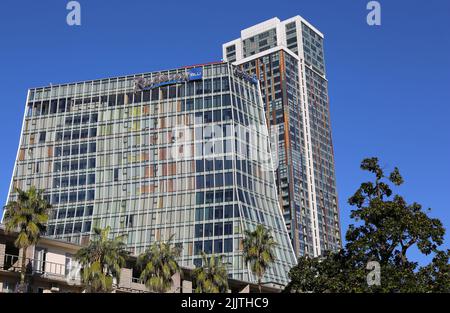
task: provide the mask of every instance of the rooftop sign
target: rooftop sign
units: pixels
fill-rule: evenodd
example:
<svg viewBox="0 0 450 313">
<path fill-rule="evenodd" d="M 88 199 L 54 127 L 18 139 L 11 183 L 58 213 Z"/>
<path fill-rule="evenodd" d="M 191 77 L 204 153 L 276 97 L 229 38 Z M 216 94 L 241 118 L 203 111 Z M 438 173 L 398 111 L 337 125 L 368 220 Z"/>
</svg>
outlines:
<svg viewBox="0 0 450 313">
<path fill-rule="evenodd" d="M 182 82 L 197 80 L 201 80 L 203 76 L 202 68 L 199 67 L 189 69 L 184 73 L 177 73 L 168 75 L 166 74 L 160 74 L 155 76 L 151 78 L 146 79 L 141 77 L 135 79 L 135 90 L 138 91 L 148 90 L 162 86 L 174 84 Z"/>
</svg>

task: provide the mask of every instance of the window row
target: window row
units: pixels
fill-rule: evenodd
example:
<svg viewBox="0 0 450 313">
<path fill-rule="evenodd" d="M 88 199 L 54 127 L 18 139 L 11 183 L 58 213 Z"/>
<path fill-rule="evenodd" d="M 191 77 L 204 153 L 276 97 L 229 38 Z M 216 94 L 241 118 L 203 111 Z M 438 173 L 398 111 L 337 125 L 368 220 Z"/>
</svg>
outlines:
<svg viewBox="0 0 450 313">
<path fill-rule="evenodd" d="M 224 222 L 220 221 L 220 222 L 200 224 L 196 224 L 195 227 L 195 236 L 196 238 L 203 237 L 211 237 L 215 236 L 232 235 L 233 233 L 233 222 Z"/>
<path fill-rule="evenodd" d="M 59 194 L 53 194 L 51 200 L 51 204 L 54 205 L 60 204 L 77 202 L 86 201 L 91 201 L 95 199 L 95 190 L 83 190 L 76 192 L 77 191 L 71 192 L 63 192 Z"/>
<path fill-rule="evenodd" d="M 67 223 L 65 224 L 49 225 L 47 229 L 47 235 L 50 236 L 66 234 L 86 233 L 91 231 L 91 223 L 90 221 L 87 221 L 83 222 Z"/>
<path fill-rule="evenodd" d="M 232 114 L 231 109 L 226 109 L 224 110 L 218 110 L 210 111 L 196 112 L 195 115 L 195 122 L 196 124 L 209 123 L 215 122 L 228 121 L 232 120 Z"/>
<path fill-rule="evenodd" d="M 55 172 L 66 171 L 70 171 L 83 170 L 89 168 L 89 169 L 97 167 L 96 166 L 96 158 L 86 158 L 82 159 L 77 159 L 65 161 L 60 162 L 60 161 L 54 163 L 53 171 Z"/>
<path fill-rule="evenodd" d="M 216 220 L 225 218 L 226 219 L 228 218 L 239 217 L 239 207 L 236 203 L 233 207 L 233 205 L 220 206 L 201 208 L 196 208 L 195 213 L 195 221 L 212 220 Z"/>
<path fill-rule="evenodd" d="M 222 96 L 218 95 L 211 97 L 212 96 L 203 97 L 205 98 L 187 99 L 186 101 L 182 101 L 181 107 L 181 111 L 201 110 L 215 107 L 226 106 L 231 106 L 231 100 L 229 94 L 223 94 Z"/>
<path fill-rule="evenodd" d="M 90 153 L 95 153 L 96 151 L 96 144 L 95 142 L 92 142 L 88 143 L 76 144 L 69 146 L 65 146 L 63 147 L 59 146 L 55 147 L 54 154 L 55 157 L 67 156 L 74 155 Z"/>
<path fill-rule="evenodd" d="M 55 177 L 53 180 L 53 188 L 60 188 L 78 186 L 82 186 L 88 184 L 95 184 L 95 175 L 96 174 L 93 173 L 86 175 L 85 174 L 76 176 L 71 176 Z"/>
<path fill-rule="evenodd" d="M 27 107 L 27 117 L 45 115 L 50 114 L 63 113 L 70 110 L 71 99 L 63 99 L 48 101 L 37 102 L 33 103 L 29 103 Z"/>
<path fill-rule="evenodd" d="M 251 208 L 244 205 L 242 205 L 243 213 L 245 217 L 245 218 L 249 219 L 253 221 L 257 221 L 259 223 L 265 223 L 265 219 L 264 214 L 262 211 Z"/>
<path fill-rule="evenodd" d="M 200 175 L 196 177 L 196 188 L 199 189 L 217 187 L 228 186 L 232 186 L 233 184 L 233 175 L 232 171 L 227 173 L 218 173 L 214 174 Z"/>
<path fill-rule="evenodd" d="M 216 171 L 232 169 L 232 167 L 233 163 L 231 159 L 227 158 L 226 157 L 224 161 L 222 158 L 217 158 L 213 159 L 204 159 L 196 160 L 196 172 L 198 173 L 211 171 L 215 170 Z"/>
<path fill-rule="evenodd" d="M 198 241 L 194 242 L 194 255 L 200 255 L 202 251 L 208 254 L 213 254 L 211 253 L 218 254 L 232 252 L 233 250 L 233 238 L 228 238 L 226 239 L 220 239 L 212 240 Z M 194 265 L 198 267 L 202 265 L 202 259 L 194 259 Z"/>
<path fill-rule="evenodd" d="M 196 204 L 204 204 L 228 202 L 235 200 L 235 197 L 233 197 L 233 189 L 221 189 L 219 190 L 203 192 L 196 192 Z"/>
<path fill-rule="evenodd" d="M 65 118 L 65 125 L 67 126 L 83 124 L 92 123 L 96 123 L 98 120 L 98 113 L 94 113 L 90 114 L 83 114 L 85 115 L 78 114 L 73 116 L 69 116 Z"/>
<path fill-rule="evenodd" d="M 63 208 L 55 209 L 51 210 L 49 218 L 52 219 L 58 219 L 73 218 L 77 218 L 85 216 L 92 216 L 93 212 L 93 205 L 89 205 L 87 206 L 71 207 L 67 208 Z"/>
<path fill-rule="evenodd" d="M 90 138 L 98 136 L 97 135 L 97 128 L 87 128 L 83 129 L 76 129 L 72 131 L 68 130 L 63 132 L 61 131 L 56 133 L 56 137 L 55 139 L 56 141 L 67 140 L 74 140 Z"/>
</svg>

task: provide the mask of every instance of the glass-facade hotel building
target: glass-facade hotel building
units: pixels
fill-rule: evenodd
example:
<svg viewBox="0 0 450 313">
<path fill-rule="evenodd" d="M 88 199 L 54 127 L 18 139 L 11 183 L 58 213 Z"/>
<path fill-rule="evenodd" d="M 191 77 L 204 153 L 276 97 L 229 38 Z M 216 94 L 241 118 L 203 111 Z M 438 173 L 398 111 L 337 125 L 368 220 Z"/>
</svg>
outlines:
<svg viewBox="0 0 450 313">
<path fill-rule="evenodd" d="M 276 178 L 279 200 L 296 255 L 318 256 L 325 251 L 338 249 L 341 245 L 338 200 L 336 184 L 333 145 L 332 141 L 328 92 L 328 82 L 326 78 L 323 43 L 324 35 L 299 15 L 283 21 L 274 18 L 242 30 L 239 38 L 223 44 L 223 59 L 239 67 L 246 72 L 256 75 L 260 82 L 265 111 L 272 137 L 277 139 L 274 147 L 277 157 Z"/>
<path fill-rule="evenodd" d="M 20 142 L 10 188 L 9 200 L 16 198 L 14 188 L 28 189 L 31 185 L 45 190 L 45 195 L 53 206 L 48 226 L 48 236 L 86 245 L 94 227 L 112 227 L 112 235 L 126 234 L 127 245 L 132 253 L 139 254 L 154 241 L 169 239 L 173 235 L 173 242 L 182 247 L 181 266 L 197 266 L 201 264 L 201 251 L 224 255 L 232 278 L 253 282 L 257 281 L 242 258 L 242 241 L 244 230 L 252 230 L 258 224 L 263 224 L 271 230 L 277 242 L 275 263 L 264 276 L 264 281 L 286 285 L 288 271 L 296 263 L 293 249 L 278 200 L 266 119 L 258 80 L 228 63 L 219 62 L 164 71 L 29 89 Z"/>
</svg>

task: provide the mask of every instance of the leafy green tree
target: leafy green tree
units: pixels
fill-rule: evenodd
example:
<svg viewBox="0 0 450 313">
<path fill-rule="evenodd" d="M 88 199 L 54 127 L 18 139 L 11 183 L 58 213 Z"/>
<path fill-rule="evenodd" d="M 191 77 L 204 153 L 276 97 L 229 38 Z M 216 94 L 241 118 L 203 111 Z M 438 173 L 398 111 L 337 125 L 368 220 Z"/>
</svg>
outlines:
<svg viewBox="0 0 450 313">
<path fill-rule="evenodd" d="M 448 264 L 449 252 L 440 251 L 439 248 L 443 243 L 445 232 L 441 222 L 437 219 L 429 217 L 418 203 L 407 204 L 402 196 L 393 194 L 392 188 L 403 184 L 403 179 L 397 167 L 387 176 L 379 164 L 377 157 L 362 160 L 361 169 L 370 172 L 375 176 L 374 181 L 364 182 L 347 202 L 355 208 L 351 210 L 350 217 L 355 220 L 356 224 L 351 224 L 346 234 L 346 246 L 339 252 L 329 252 L 317 258 L 301 257 L 297 266 L 292 269 L 289 274 L 291 281 L 285 289 L 291 292 L 306 292 L 310 291 L 327 292 L 410 292 L 449 291 L 448 285 L 449 269 Z M 418 263 L 408 259 L 408 252 L 413 246 L 424 255 L 435 254 L 433 262 L 425 267 L 418 267 Z M 366 264 L 373 261 L 379 264 L 381 277 L 380 284 L 368 285 Z"/>
<path fill-rule="evenodd" d="M 266 271 L 275 260 L 274 248 L 276 243 L 268 229 L 259 224 L 253 232 L 246 230 L 244 234 L 243 245 L 243 249 L 244 259 L 247 264 L 249 264 L 252 271 L 257 277 L 258 281 L 259 292 L 261 292 L 262 284 L 262 278 Z"/>
<path fill-rule="evenodd" d="M 226 293 L 228 289 L 228 275 L 226 266 L 223 262 L 223 256 L 218 256 L 212 255 L 208 258 L 206 254 L 202 251 L 203 266 L 196 268 L 193 272 L 194 282 L 196 287 L 194 292 L 201 293 Z"/>
<path fill-rule="evenodd" d="M 416 245 L 420 252 L 426 255 L 437 251 L 437 247 L 442 244 L 445 230 L 438 219 L 429 218 L 420 205 L 416 203 L 408 205 L 402 196 L 396 195 L 392 197 L 392 190 L 388 183 L 390 182 L 396 186 L 402 185 L 403 180 L 397 167 L 387 178 L 379 165 L 377 157 L 363 160 L 361 165 L 362 169 L 375 174 L 375 183 L 369 182 L 364 183 L 349 200 L 349 204 L 356 207 L 351 213 L 350 217 L 363 223 L 358 226 L 350 225 L 346 238 L 348 242 L 348 249 L 357 253 L 361 253 L 375 259 L 384 265 L 394 261 L 404 266 L 408 262 L 407 255 L 408 249 Z"/>
<path fill-rule="evenodd" d="M 14 243 L 17 248 L 22 250 L 20 281 L 20 286 L 19 291 L 25 292 L 26 258 L 26 252 L 27 248 L 37 243 L 46 230 L 46 224 L 48 220 L 48 213 L 51 207 L 51 206 L 43 197 L 43 190 L 38 190 L 33 185 L 29 190 L 25 191 L 18 188 L 14 189 L 17 194 L 17 200 L 11 201 L 7 203 L 4 208 L 4 218 L 3 222 L 7 233 L 17 232 L 17 237 Z"/>
<path fill-rule="evenodd" d="M 441 251 L 437 252 L 432 262 L 428 265 L 420 269 L 417 276 L 421 286 L 424 292 L 443 292 L 450 293 L 450 265 L 449 261 L 450 257 L 450 250 L 445 251 Z"/>
<path fill-rule="evenodd" d="M 179 247 L 171 245 L 173 236 L 166 242 L 155 242 L 143 253 L 138 257 L 137 262 L 138 267 L 140 267 L 142 271 L 140 277 L 147 287 L 151 290 L 159 293 L 163 293 L 170 289 L 173 282 L 171 277 L 180 270 L 176 259 L 181 255 L 181 250 Z"/>
<path fill-rule="evenodd" d="M 354 272 L 351 277 L 347 277 L 347 272 L 346 270 L 349 266 L 345 257 L 342 251 L 337 253 L 325 252 L 323 256 L 319 258 L 313 258 L 303 257 L 299 258 L 298 264 L 293 268 L 291 270 L 289 274 L 291 280 L 284 290 L 291 292 L 306 293 L 316 293 L 345 292 L 355 292 L 360 291 L 351 289 L 352 284 L 348 280 L 350 279 L 361 278 L 365 277 L 365 271 Z"/>
<path fill-rule="evenodd" d="M 109 226 L 104 229 L 94 228 L 94 236 L 86 247 L 81 248 L 77 253 L 75 257 L 82 266 L 81 278 L 87 292 L 97 293 L 100 292 L 109 292 L 113 290 L 113 282 L 115 278 L 118 284 L 120 280 L 120 274 L 121 270 L 125 265 L 128 254 L 125 243 L 123 241 L 123 236 L 119 236 L 109 240 L 110 227 Z"/>
</svg>

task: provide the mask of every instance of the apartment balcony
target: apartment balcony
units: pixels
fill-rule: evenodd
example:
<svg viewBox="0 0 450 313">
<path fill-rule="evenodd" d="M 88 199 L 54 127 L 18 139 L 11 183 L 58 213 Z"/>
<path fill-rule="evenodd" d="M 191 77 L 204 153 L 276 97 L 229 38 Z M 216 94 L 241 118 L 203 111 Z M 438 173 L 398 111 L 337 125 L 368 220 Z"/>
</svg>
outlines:
<svg viewBox="0 0 450 313">
<path fill-rule="evenodd" d="M 65 282 L 69 284 L 80 284 L 81 282 L 78 269 L 74 267 L 70 267 L 65 264 L 58 263 L 42 260 L 33 259 L 27 257 L 25 260 L 26 275 L 31 276 L 35 276 L 46 279 Z M 22 257 L 18 255 L 5 254 L 2 261 L 0 259 L 0 270 L 5 272 L 14 273 L 20 273 L 22 261 Z"/>
<path fill-rule="evenodd" d="M 27 257 L 25 263 L 26 273 L 28 285 L 31 286 L 41 285 L 38 283 L 46 282 L 50 284 L 49 290 L 52 292 L 59 292 L 62 290 L 66 291 L 65 288 L 60 289 L 59 287 L 66 286 L 76 287 L 80 293 L 83 289 L 80 274 L 81 269 L 78 265 L 72 266 L 60 263 L 39 260 Z M 0 282 L 7 279 L 14 284 L 9 283 L 9 291 L 13 292 L 17 291 L 20 276 L 22 260 L 21 255 L 4 254 L 0 261 L 0 277 Z M 121 278 L 119 283 L 114 282 L 114 292 L 119 293 L 148 293 L 149 291 L 143 282 L 138 278 L 132 276 L 132 269 L 123 268 L 121 272 Z M 173 276 L 174 285 L 169 292 L 180 292 L 181 288 L 180 284 L 179 273 Z M 184 285 L 191 291 L 193 285 L 188 286 Z"/>
</svg>

